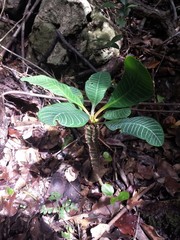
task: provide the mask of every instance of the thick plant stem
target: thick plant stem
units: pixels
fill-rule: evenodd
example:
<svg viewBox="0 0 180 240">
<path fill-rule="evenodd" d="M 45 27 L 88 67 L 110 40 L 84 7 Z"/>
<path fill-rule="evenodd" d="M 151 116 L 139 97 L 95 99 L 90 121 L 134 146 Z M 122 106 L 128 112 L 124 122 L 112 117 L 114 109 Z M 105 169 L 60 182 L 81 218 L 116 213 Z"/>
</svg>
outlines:
<svg viewBox="0 0 180 240">
<path fill-rule="evenodd" d="M 93 175 L 93 177 L 97 182 L 98 180 L 101 185 L 103 184 L 101 179 L 99 175 L 100 163 L 100 154 L 98 144 L 98 126 L 93 124 L 89 125 L 88 124 L 85 128 L 85 136 L 86 142 L 88 146 L 89 150 L 90 164 L 92 169 Z"/>
</svg>

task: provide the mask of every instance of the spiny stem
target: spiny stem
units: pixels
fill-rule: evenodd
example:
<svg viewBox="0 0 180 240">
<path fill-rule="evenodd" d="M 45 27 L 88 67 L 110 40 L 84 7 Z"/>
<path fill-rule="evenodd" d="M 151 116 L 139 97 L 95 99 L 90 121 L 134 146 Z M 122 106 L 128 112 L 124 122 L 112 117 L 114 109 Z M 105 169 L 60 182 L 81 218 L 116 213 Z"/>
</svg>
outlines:
<svg viewBox="0 0 180 240">
<path fill-rule="evenodd" d="M 92 168 L 93 174 L 93 175 L 98 182 L 99 180 L 100 185 L 102 185 L 102 181 L 100 177 L 99 176 L 99 169 L 100 165 L 99 161 L 100 157 L 98 145 L 98 126 L 93 124 L 89 125 L 88 124 L 85 128 L 85 136 L 86 142 L 88 146 L 89 150 L 90 163 Z"/>
</svg>

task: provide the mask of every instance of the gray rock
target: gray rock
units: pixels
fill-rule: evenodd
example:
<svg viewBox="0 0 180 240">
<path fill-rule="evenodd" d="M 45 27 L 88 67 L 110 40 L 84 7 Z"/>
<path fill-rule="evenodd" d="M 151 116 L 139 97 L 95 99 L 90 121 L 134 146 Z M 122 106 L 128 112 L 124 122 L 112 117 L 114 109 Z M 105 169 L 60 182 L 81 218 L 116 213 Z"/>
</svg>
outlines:
<svg viewBox="0 0 180 240">
<path fill-rule="evenodd" d="M 116 35 L 116 32 L 102 14 L 96 11 L 91 12 L 91 6 L 87 0 L 43 0 L 41 4 L 39 12 L 35 19 L 30 37 L 29 39 L 30 43 L 28 56 L 30 60 L 36 63 L 44 59 L 44 62 L 55 68 L 61 67 L 65 68 L 73 65 L 73 60 L 69 56 L 68 49 L 59 42 L 55 46 L 50 55 L 47 56 L 47 52 L 52 46 L 56 38 L 56 30 L 59 30 L 67 40 L 70 43 L 88 60 L 95 66 L 102 65 L 114 57 L 119 55 L 119 50 L 111 47 L 111 48 L 102 49 L 102 47 Z M 88 22 L 86 17 L 90 13 L 92 21 Z"/>
<path fill-rule="evenodd" d="M 87 22 L 85 14 L 83 8 L 80 3 L 76 2 L 69 2 L 65 0 L 43 0 L 39 12 L 35 20 L 30 38 L 30 55 L 33 54 L 33 58 L 39 61 L 46 53 L 53 43 L 56 37 L 56 29 L 59 29 L 64 36 L 72 35 L 76 35 L 80 31 L 82 30 L 84 26 Z M 47 59 L 47 63 L 58 66 L 59 65 L 65 65 L 68 61 L 67 51 L 62 47 L 59 42 L 55 47 L 50 57 Z"/>
</svg>

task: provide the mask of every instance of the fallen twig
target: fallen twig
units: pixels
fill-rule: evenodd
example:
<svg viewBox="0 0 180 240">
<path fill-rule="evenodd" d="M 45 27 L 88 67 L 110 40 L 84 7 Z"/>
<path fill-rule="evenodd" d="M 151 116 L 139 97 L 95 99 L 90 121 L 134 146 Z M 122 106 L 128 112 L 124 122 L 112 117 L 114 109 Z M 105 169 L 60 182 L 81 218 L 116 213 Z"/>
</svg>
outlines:
<svg viewBox="0 0 180 240">
<path fill-rule="evenodd" d="M 36 1 L 31 8 L 27 14 L 23 16 L 23 17 L 19 22 L 23 21 L 22 22 L 20 26 L 19 24 L 19 26 L 15 32 L 12 37 L 12 40 L 9 42 L 8 43 L 6 47 L 2 49 L 6 50 L 1 53 L 1 58 L 3 58 L 7 50 L 8 49 L 9 49 L 14 41 L 14 40 L 18 35 L 22 28 L 23 24 L 23 22 L 26 22 L 29 18 L 34 10 L 41 1 L 42 0 L 36 0 Z M 12 30 L 13 28 L 14 30 L 14 26 L 8 33 L 9 34 Z M 2 39 L 1 40 L 2 42 Z"/>
<path fill-rule="evenodd" d="M 61 42 L 68 48 L 73 52 L 86 64 L 95 72 L 97 72 L 97 70 L 88 60 L 84 58 L 82 54 L 77 51 L 72 45 L 68 43 L 62 34 L 59 30 L 56 30 L 57 36 L 58 36 L 58 40 Z"/>
</svg>

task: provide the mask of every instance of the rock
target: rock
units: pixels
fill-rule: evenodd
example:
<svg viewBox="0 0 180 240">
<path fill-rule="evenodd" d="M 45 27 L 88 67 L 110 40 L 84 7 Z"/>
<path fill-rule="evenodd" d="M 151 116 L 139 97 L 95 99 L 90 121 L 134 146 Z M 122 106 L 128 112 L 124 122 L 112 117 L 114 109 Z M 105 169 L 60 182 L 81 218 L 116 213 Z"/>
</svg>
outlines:
<svg viewBox="0 0 180 240">
<path fill-rule="evenodd" d="M 39 10 L 39 12 L 35 19 L 31 35 L 30 36 L 30 53 L 36 61 L 40 61 L 46 54 L 51 47 L 56 37 L 56 29 L 60 30 L 62 34 L 66 37 L 70 35 L 75 35 L 84 28 L 87 23 L 86 17 L 82 5 L 78 2 L 70 2 L 66 0 L 43 0 Z M 65 50 L 59 42 L 55 47 L 50 57 L 47 58 L 47 63 L 54 65 L 59 66 L 67 64 L 69 60 L 66 48 Z"/>
<path fill-rule="evenodd" d="M 91 6 L 87 0 L 43 0 L 40 7 L 39 12 L 35 19 L 29 40 L 30 42 L 28 55 L 30 60 L 36 63 L 40 62 L 46 64 L 55 69 L 64 69 L 67 67 L 72 67 L 74 64 L 74 59 L 72 59 L 72 51 L 70 55 L 68 48 L 59 42 L 56 42 L 56 30 L 59 30 L 70 44 L 95 66 L 102 65 L 114 57 L 119 55 L 119 49 L 111 48 L 102 49 L 102 47 L 112 39 L 117 33 L 101 13 L 97 11 L 91 11 Z M 83 66 L 79 60 L 79 66 Z M 87 19 L 87 15 L 90 20 L 89 23 Z M 53 49 L 52 52 L 48 50 Z"/>
<path fill-rule="evenodd" d="M 96 66 L 100 66 L 104 64 L 108 61 L 113 57 L 117 57 L 119 54 L 119 49 L 113 48 L 114 47 L 106 48 L 102 47 L 104 46 L 117 35 L 116 31 L 115 30 L 105 18 L 102 13 L 95 10 L 91 12 L 91 18 L 92 20 L 90 24 L 83 30 L 79 38 L 81 48 L 80 49 L 81 52 L 83 52 L 84 56 L 88 58 L 92 64 Z M 121 47 L 121 43 L 120 40 L 117 44 Z"/>
</svg>

